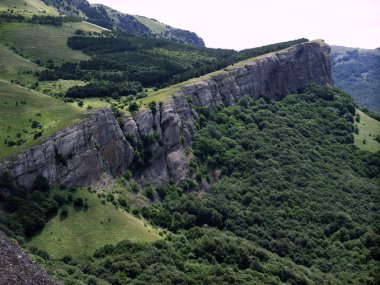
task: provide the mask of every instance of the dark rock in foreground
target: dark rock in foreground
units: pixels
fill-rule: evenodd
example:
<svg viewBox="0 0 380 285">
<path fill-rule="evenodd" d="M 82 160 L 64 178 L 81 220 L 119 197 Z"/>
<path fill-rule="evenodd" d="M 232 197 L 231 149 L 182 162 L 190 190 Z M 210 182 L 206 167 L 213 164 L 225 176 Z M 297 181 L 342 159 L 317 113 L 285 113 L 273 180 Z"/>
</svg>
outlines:
<svg viewBox="0 0 380 285">
<path fill-rule="evenodd" d="M 17 245 L 8 238 L 4 233 L 0 231 L 0 285 L 24 285 L 28 284 L 32 285 L 36 284 L 41 285 L 59 284 L 51 279 L 43 269 L 35 262 Z"/>
</svg>

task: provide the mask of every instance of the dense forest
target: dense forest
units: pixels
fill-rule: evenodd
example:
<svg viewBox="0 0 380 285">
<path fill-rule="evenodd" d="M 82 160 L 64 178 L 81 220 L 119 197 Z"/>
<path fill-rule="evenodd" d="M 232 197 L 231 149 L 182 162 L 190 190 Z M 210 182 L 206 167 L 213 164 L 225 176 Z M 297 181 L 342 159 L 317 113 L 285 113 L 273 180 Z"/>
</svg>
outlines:
<svg viewBox="0 0 380 285">
<path fill-rule="evenodd" d="M 332 74 L 335 84 L 340 88 L 351 94 L 355 99 L 359 106 L 363 108 L 367 108 L 372 111 L 380 113 L 380 51 L 375 49 L 373 50 L 358 49 L 333 46 L 331 58 L 332 60 Z"/>
<path fill-rule="evenodd" d="M 357 149 L 353 143 L 355 112 L 355 104 L 350 96 L 336 88 L 311 85 L 301 94 L 290 95 L 280 101 L 260 99 L 242 98 L 236 106 L 226 107 L 221 106 L 216 110 L 194 107 L 199 115 L 199 130 L 187 152 L 192 159 L 189 165 L 191 179 L 178 186 L 170 184 L 155 188 L 151 186 L 145 192 L 152 204 L 133 214 L 141 215 L 152 223 L 169 231 L 164 240 L 151 244 L 135 244 L 125 241 L 115 246 L 109 245 L 96 251 L 93 256 L 79 259 L 67 255 L 61 260 L 52 260 L 47 253 L 35 248 L 31 250 L 52 275 L 69 284 L 76 284 L 74 280 L 82 280 L 88 284 L 98 284 L 102 279 L 114 284 L 357 284 L 379 284 L 377 273 L 380 258 L 379 245 L 379 203 L 380 153 L 372 154 Z M 20 189 L 15 196 L 4 200 L 8 214 L 1 227 L 10 235 L 22 240 L 38 231 L 51 216 L 57 214 L 58 208 L 71 203 L 79 203 L 67 197 L 50 196 L 44 178 L 38 178 L 30 195 Z M 125 185 L 132 193 L 140 191 L 130 174 L 124 175 Z M 3 175 L 0 183 L 19 189 L 7 175 Z M 23 210 L 31 205 L 35 206 L 32 214 Z"/>
</svg>

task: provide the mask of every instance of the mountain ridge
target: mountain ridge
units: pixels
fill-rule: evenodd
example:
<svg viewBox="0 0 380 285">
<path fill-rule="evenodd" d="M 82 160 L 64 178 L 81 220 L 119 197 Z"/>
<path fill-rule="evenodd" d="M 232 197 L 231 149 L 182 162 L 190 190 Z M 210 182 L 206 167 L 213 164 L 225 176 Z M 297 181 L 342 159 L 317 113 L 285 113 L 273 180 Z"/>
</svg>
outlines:
<svg viewBox="0 0 380 285">
<path fill-rule="evenodd" d="M 143 110 L 132 116 L 127 116 L 120 121 L 121 127 L 108 109 L 102 109 L 92 112 L 92 119 L 76 126 L 63 130 L 43 144 L 19 154 L 16 159 L 0 164 L 0 169 L 8 169 L 20 184 L 30 188 L 38 175 L 42 175 L 47 178 L 51 186 L 75 186 L 91 184 L 92 177 L 100 177 L 103 172 L 113 176 L 122 174 L 136 157 L 132 147 L 137 141 L 143 141 L 157 134 L 159 138 L 144 145 L 154 154 L 151 159 L 154 163 L 141 174 L 140 181 L 144 184 L 148 182 L 160 184 L 169 182 L 172 176 L 177 183 L 185 180 L 187 167 L 184 152 L 185 147 L 191 143 L 191 135 L 197 131 L 194 122 L 199 117 L 190 104 L 213 109 L 222 104 L 233 105 L 242 97 L 247 96 L 258 98 L 280 99 L 287 94 L 301 90 L 311 83 L 323 84 L 332 84 L 329 55 L 330 49 L 323 41 L 313 41 L 246 61 L 208 79 L 190 84 L 168 96 L 169 101 L 164 102 L 160 105 Z M 98 125 L 108 121 L 104 127 Z M 92 165 L 91 170 L 84 165 Z M 68 142 L 81 142 L 80 145 Z M 107 128 L 108 138 L 104 135 Z M 73 169 L 81 169 L 80 173 Z M 154 102 L 154 95 L 150 100 Z"/>
<path fill-rule="evenodd" d="M 91 4 L 86 0 L 67 0 L 63 1 L 51 0 L 44 0 L 46 4 L 54 6 L 62 14 L 74 16 L 84 16 L 91 23 L 98 25 L 107 29 L 111 29 L 120 30 L 127 33 L 131 33 L 140 36 L 150 38 L 159 38 L 172 40 L 178 42 L 202 47 L 206 47 L 203 39 L 193 32 L 172 27 L 158 22 L 157 20 L 149 19 L 145 17 L 126 14 L 113 9 L 105 5 L 99 4 Z M 152 21 L 161 26 L 162 31 L 158 32 L 142 21 L 142 18 Z"/>
</svg>

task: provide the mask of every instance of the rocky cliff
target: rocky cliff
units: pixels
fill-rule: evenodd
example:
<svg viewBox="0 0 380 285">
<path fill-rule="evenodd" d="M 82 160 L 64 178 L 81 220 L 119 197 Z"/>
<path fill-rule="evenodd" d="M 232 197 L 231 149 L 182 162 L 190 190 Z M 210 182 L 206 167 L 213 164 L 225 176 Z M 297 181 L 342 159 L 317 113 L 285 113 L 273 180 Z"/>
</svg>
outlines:
<svg viewBox="0 0 380 285">
<path fill-rule="evenodd" d="M 4 233 L 0 231 L 0 285 L 16 285 L 37 284 L 41 285 L 60 284 L 57 282 L 53 281 L 41 267 L 35 262 L 17 245 L 8 238 Z"/>
<path fill-rule="evenodd" d="M 111 111 L 107 109 L 100 109 L 89 113 L 90 119 L 72 127 L 64 129 L 48 139 L 42 144 L 21 153 L 15 158 L 0 165 L 0 170 L 8 170 L 13 177 L 23 186 L 30 188 L 38 175 L 41 175 L 47 178 L 51 186 L 65 185 L 65 186 L 88 185 L 100 178 L 105 173 L 114 176 L 122 173 L 128 166 L 133 158 L 133 150 L 127 141 Z"/>
<path fill-rule="evenodd" d="M 7 169 L 23 186 L 30 187 L 37 175 L 43 175 L 48 179 L 51 186 L 63 185 L 68 186 L 89 185 L 104 175 L 116 176 L 129 168 L 135 155 L 132 146 L 142 142 L 146 151 L 150 153 L 150 164 L 134 174 L 141 183 L 161 184 L 172 180 L 178 183 L 187 178 L 187 160 L 184 149 L 191 144 L 191 137 L 196 131 L 196 122 L 199 118 L 193 106 L 213 108 L 222 104 L 233 105 L 242 97 L 249 96 L 254 98 L 263 97 L 278 100 L 291 93 L 300 91 L 310 83 L 324 84 L 332 84 L 330 60 L 330 47 L 321 40 L 297 45 L 282 51 L 272 53 L 240 63 L 224 71 L 205 77 L 178 90 L 164 103 L 155 109 L 145 109 L 132 116 L 127 114 L 118 123 L 108 109 L 102 109 L 92 112 L 90 119 L 76 126 L 61 131 L 41 145 L 19 154 L 15 159 L 1 164 L 0 169 Z"/>
</svg>

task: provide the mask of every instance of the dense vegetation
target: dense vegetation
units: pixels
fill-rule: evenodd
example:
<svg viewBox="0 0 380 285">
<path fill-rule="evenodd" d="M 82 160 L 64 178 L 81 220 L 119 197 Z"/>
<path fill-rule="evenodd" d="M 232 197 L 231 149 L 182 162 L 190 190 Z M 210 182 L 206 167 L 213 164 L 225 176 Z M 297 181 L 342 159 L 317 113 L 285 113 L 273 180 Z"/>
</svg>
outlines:
<svg viewBox="0 0 380 285">
<path fill-rule="evenodd" d="M 311 86 L 302 94 L 290 95 L 278 102 L 268 100 L 244 98 L 236 106 L 220 107 L 214 111 L 202 108 L 196 108 L 200 115 L 199 132 L 195 135 L 192 148 L 187 151 L 194 157 L 189 165 L 192 179 L 179 186 L 167 185 L 151 190 L 153 204 L 142 209 L 141 214 L 151 222 L 171 231 L 164 241 L 143 245 L 137 245 L 126 242 L 100 249 L 91 257 L 79 259 L 68 256 L 59 261 L 50 259 L 46 253 L 34 250 L 41 262 L 47 266 L 49 273 L 69 284 L 76 278 L 91 284 L 98 284 L 102 279 L 114 284 L 282 284 L 377 284 L 376 274 L 380 259 L 379 244 L 379 198 L 380 153 L 372 154 L 357 149 L 353 143 L 355 106 L 350 96 L 335 88 Z"/>
<path fill-rule="evenodd" d="M 313 86 L 305 94 L 288 96 L 280 102 L 267 102 L 262 99 L 258 100 L 242 99 L 238 106 L 223 108 L 213 114 L 207 109 L 200 109 L 202 130 L 194 137 L 193 150 L 197 158 L 190 166 L 199 182 L 207 174 L 221 172 L 222 179 L 213 184 L 205 195 L 200 196 L 197 192 L 184 193 L 182 189 L 173 187 L 163 188 L 158 191 L 163 200 L 154 206 L 143 210 L 143 215 L 156 223 L 173 231 L 206 225 L 234 233 L 300 265 L 318 269 L 325 273 L 330 273 L 344 283 L 354 280 L 358 283 L 370 282 L 375 273 L 375 260 L 379 260 L 378 209 L 379 197 L 378 186 L 380 154 L 370 155 L 357 150 L 353 145 L 353 124 L 355 113 L 354 104 L 349 96 L 337 90 Z"/>
<path fill-rule="evenodd" d="M 68 45 L 75 50 L 81 50 L 92 58 L 89 60 L 83 60 L 78 64 L 66 63 L 59 67 L 53 66 L 39 74 L 39 80 L 77 79 L 84 80 L 115 82 L 126 81 L 136 81 L 147 87 L 162 87 L 180 82 L 218 70 L 245 59 L 286 48 L 295 44 L 306 41 L 306 39 L 295 40 L 241 51 L 203 48 L 175 43 L 171 41 L 158 39 L 147 39 L 119 33 L 114 37 L 89 37 L 77 36 L 69 38 Z M 75 97 L 70 92 L 69 97 Z M 105 92 L 103 97 L 109 96 Z"/>
<path fill-rule="evenodd" d="M 364 108 L 367 108 L 380 114 L 380 50 L 366 50 L 333 46 L 332 49 L 332 73 L 334 81 L 337 86 L 353 95 L 358 105 Z"/>
<path fill-rule="evenodd" d="M 48 193 L 49 187 L 46 178 L 39 176 L 34 183 L 31 193 L 20 187 L 16 184 L 11 176 L 6 171 L 0 174 L 0 189 L 6 190 L 12 193 L 12 195 L 8 197 L 0 194 L 0 199 L 5 203 L 3 208 L 7 214 L 0 221 L 1 228 L 6 231 L 6 233 L 12 236 L 27 237 L 31 236 L 43 228 L 48 219 L 57 213 L 58 209 L 58 204 L 55 200 L 50 198 Z"/>
<path fill-rule="evenodd" d="M 126 96 L 131 95 L 133 99 L 139 93 L 143 91 L 142 85 L 138 82 L 117 82 L 119 83 L 111 82 L 93 82 L 95 83 L 90 83 L 85 86 L 76 86 L 72 87 L 67 91 L 66 96 L 73 98 L 100 97 L 113 97 Z"/>
<path fill-rule="evenodd" d="M 0 13 L 0 18 L 5 20 L 9 22 L 13 21 L 18 22 L 24 22 L 36 24 L 45 25 L 62 26 L 63 23 L 72 22 L 80 22 L 82 18 L 74 17 L 70 17 L 54 16 L 46 15 L 42 16 L 34 15 L 30 18 L 28 18 L 24 16 L 23 15 L 10 13 L 9 13 L 4 12 Z"/>
</svg>

